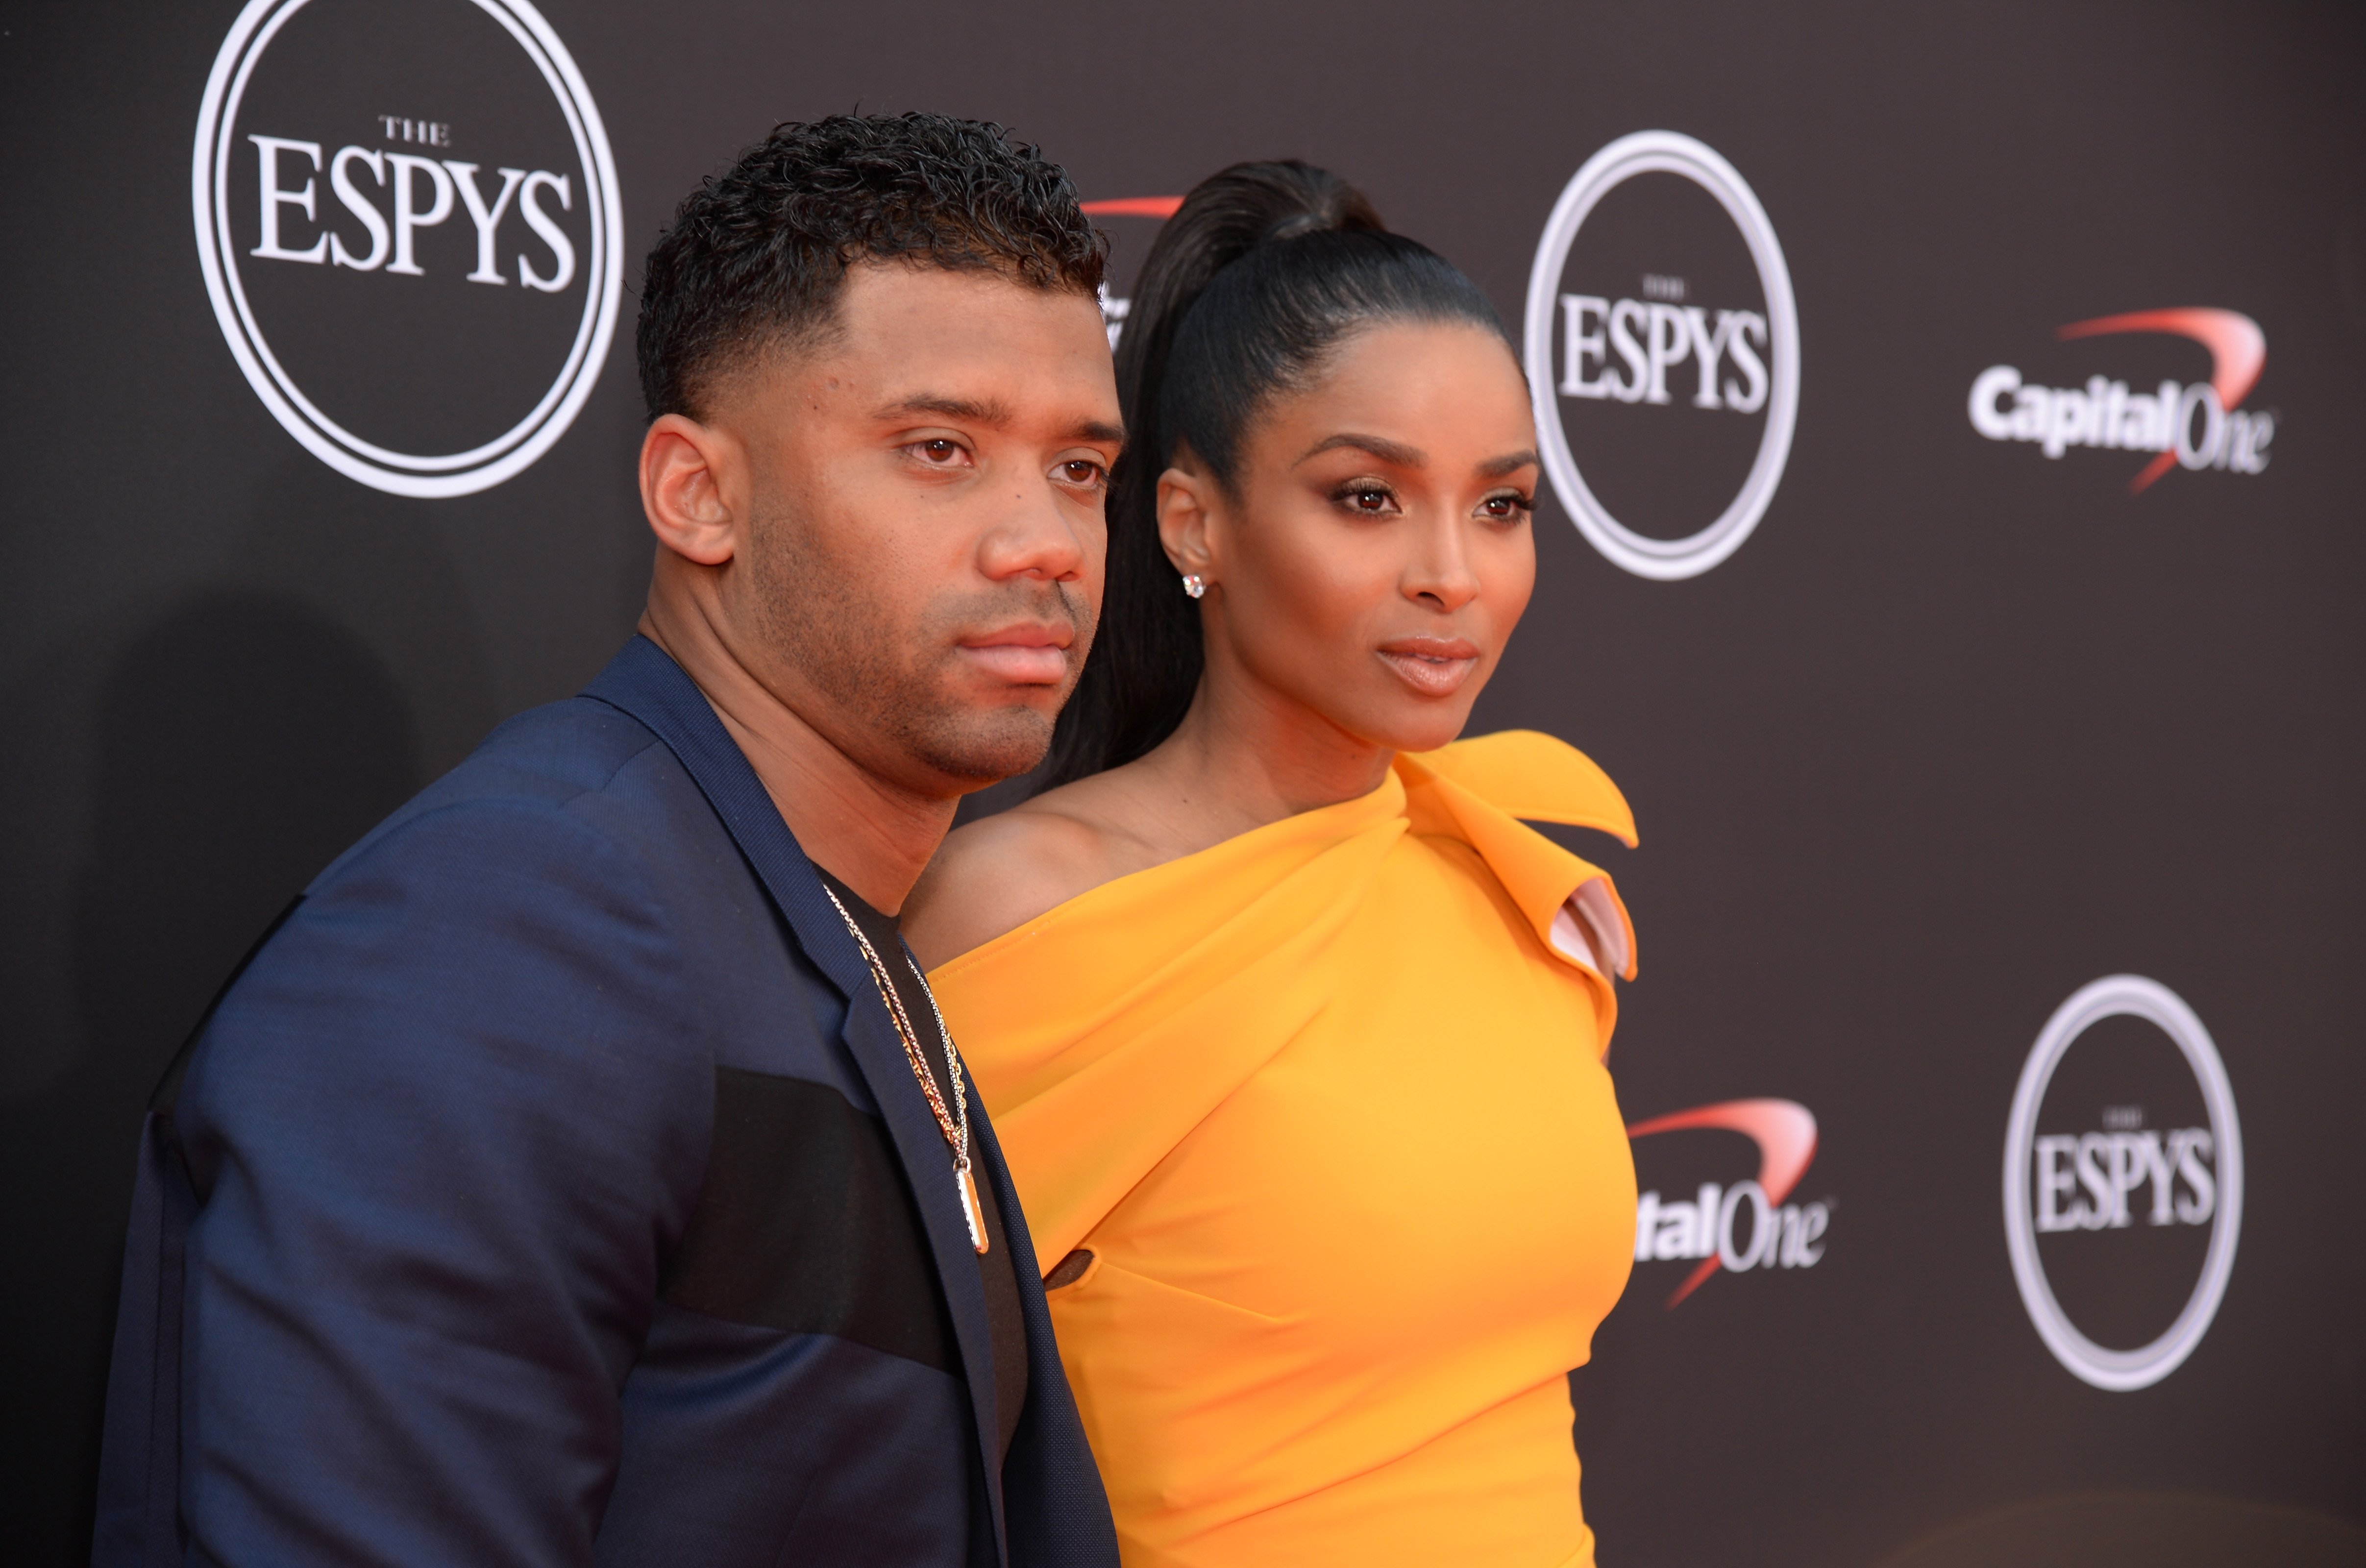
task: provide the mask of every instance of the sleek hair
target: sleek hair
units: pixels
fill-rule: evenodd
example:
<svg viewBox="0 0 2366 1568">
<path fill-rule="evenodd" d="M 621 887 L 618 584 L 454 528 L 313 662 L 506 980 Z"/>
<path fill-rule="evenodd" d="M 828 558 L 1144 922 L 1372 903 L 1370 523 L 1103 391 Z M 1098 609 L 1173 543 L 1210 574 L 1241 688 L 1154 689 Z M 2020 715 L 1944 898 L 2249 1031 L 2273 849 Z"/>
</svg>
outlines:
<svg viewBox="0 0 2366 1568">
<path fill-rule="evenodd" d="M 859 259 L 907 258 L 952 270 L 993 270 L 1036 288 L 1097 294 L 1103 278 L 1107 243 L 1084 219 L 1073 183 L 1032 144 L 1011 141 L 999 125 L 909 112 L 901 116 L 835 116 L 811 123 L 786 122 L 687 196 L 648 258 L 637 333 L 639 376 L 649 419 L 671 412 L 696 418 L 713 384 L 770 349 L 810 341 L 829 329 L 848 265 Z"/>
<path fill-rule="evenodd" d="M 1388 321 L 1461 322 L 1508 336 L 1486 295 L 1459 269 L 1414 241 L 1389 232 L 1368 198 L 1335 175 L 1294 160 L 1234 164 L 1198 186 L 1166 223 L 1145 261 L 1119 340 L 1115 369 L 1129 439 L 1111 480 L 1104 605 L 1096 639 L 1074 695 L 1061 716 L 1039 787 L 1050 788 L 1139 758 L 1170 735 L 1187 712 L 1204 666 L 1201 624 L 1160 543 L 1155 516 L 1157 479 L 1185 450 L 1235 498 L 1244 434 L 1273 400 L 1317 381 L 1341 341 L 1358 329 Z"/>
</svg>

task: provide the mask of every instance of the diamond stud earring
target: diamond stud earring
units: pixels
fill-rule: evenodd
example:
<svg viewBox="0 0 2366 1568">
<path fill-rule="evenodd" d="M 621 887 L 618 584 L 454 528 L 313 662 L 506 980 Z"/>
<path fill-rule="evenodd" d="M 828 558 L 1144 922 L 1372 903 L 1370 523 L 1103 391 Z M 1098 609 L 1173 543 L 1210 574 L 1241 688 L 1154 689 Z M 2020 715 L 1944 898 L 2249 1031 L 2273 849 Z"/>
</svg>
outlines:
<svg viewBox="0 0 2366 1568">
<path fill-rule="evenodd" d="M 1183 590 L 1188 596 L 1196 600 L 1202 597 L 1207 588 L 1207 583 L 1203 577 L 1196 573 L 1184 574 L 1181 581 Z"/>
</svg>

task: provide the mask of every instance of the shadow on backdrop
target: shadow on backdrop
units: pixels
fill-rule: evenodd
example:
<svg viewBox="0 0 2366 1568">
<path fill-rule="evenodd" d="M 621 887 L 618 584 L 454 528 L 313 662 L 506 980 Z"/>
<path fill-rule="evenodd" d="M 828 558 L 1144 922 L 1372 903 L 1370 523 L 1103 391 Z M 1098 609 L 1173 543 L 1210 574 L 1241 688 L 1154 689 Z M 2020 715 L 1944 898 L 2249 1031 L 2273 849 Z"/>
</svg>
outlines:
<svg viewBox="0 0 2366 1568">
<path fill-rule="evenodd" d="M 2229 1564 L 2274 1564 L 2281 1568 L 2358 1568 L 2366 1562 L 2366 1529 L 2324 1514 L 2185 1494 L 2076 1494 L 2010 1506 L 1954 1525 L 1883 1561 L 1880 1568 L 2218 1568 Z"/>
<path fill-rule="evenodd" d="M 74 942 L 75 986 L 94 1055 L 151 1077 L 255 934 L 315 873 L 418 788 L 416 739 L 400 693 L 370 650 L 297 599 L 225 594 L 185 606 L 132 644 L 102 687 L 91 857 L 79 891 Z"/>
<path fill-rule="evenodd" d="M 105 1361 L 140 1112 L 159 1074 L 231 967 L 271 919 L 317 872 L 420 786 L 417 731 L 399 685 L 362 640 L 297 597 L 227 591 L 180 604 L 127 642 L 96 687 L 88 853 L 75 890 L 70 964 L 84 1042 L 68 1069 L 39 1091 L 0 1108 L 0 1166 L 23 1201 L 10 1267 L 51 1282 L 47 1291 L 12 1292 L 6 1331 L 24 1351 L 0 1451 L 10 1490 L 26 1502 L 7 1546 L 12 1562 L 86 1562 Z M 96 1168 L 120 1171 L 117 1179 L 86 1179 Z"/>
</svg>

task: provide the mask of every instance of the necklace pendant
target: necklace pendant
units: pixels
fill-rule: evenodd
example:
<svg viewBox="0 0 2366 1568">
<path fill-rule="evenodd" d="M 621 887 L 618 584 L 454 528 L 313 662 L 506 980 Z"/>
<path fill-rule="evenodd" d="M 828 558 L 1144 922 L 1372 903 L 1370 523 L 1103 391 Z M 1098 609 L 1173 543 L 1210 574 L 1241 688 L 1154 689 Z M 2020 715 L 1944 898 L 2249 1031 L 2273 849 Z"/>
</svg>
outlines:
<svg viewBox="0 0 2366 1568">
<path fill-rule="evenodd" d="M 964 1213 L 974 1248 L 978 1255 L 985 1255 L 989 1251 L 990 1242 L 984 1224 L 981 1203 L 973 1176 L 967 1168 L 960 1168 L 956 1171 Z"/>
</svg>

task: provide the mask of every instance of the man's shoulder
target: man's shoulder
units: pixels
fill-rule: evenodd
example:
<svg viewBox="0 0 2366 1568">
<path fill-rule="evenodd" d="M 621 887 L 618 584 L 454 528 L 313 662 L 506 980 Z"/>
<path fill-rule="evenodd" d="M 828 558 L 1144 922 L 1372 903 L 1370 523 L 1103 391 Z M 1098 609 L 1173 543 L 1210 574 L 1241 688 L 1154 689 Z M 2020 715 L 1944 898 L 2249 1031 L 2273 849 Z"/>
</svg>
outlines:
<svg viewBox="0 0 2366 1568">
<path fill-rule="evenodd" d="M 487 859 L 478 869 L 490 873 L 505 864 L 636 847 L 635 840 L 680 830 L 683 816 L 709 816 L 702 796 L 662 741 L 639 721 L 604 702 L 580 695 L 528 710 L 497 727 L 468 757 L 399 808 L 322 872 L 310 890 L 318 896 L 368 863 L 380 864 L 410 845 L 445 840 L 465 840 Z"/>
<path fill-rule="evenodd" d="M 472 801 L 543 802 L 561 807 L 582 795 L 611 792 L 636 763 L 660 753 L 660 760 L 671 761 L 663 742 L 639 720 L 602 700 L 580 695 L 527 710 L 499 725 L 461 763 L 419 795 L 415 805 L 442 808 Z"/>
</svg>

